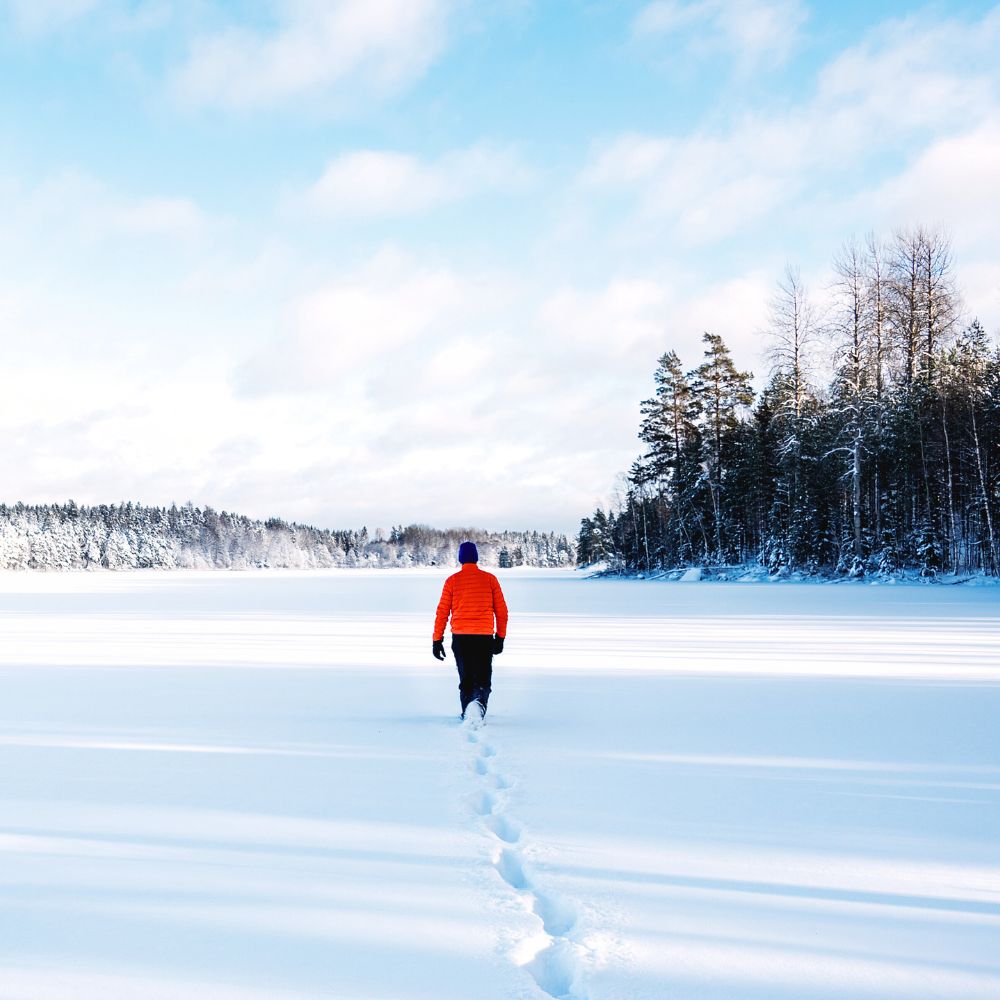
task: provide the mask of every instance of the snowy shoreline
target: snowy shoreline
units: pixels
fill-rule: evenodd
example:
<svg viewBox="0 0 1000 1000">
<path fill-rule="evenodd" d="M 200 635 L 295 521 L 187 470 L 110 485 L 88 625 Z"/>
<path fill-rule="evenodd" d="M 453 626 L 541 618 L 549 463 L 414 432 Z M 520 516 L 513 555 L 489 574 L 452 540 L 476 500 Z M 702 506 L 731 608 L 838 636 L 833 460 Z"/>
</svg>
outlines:
<svg viewBox="0 0 1000 1000">
<path fill-rule="evenodd" d="M 628 573 L 590 566 L 577 568 L 590 579 L 617 580 L 639 582 L 680 583 L 802 584 L 823 585 L 910 586 L 1000 586 L 1000 577 L 983 574 L 939 574 L 935 576 L 922 576 L 916 571 L 890 575 L 850 577 L 795 572 L 787 574 L 769 574 L 764 567 L 687 567 L 644 573 Z"/>
<path fill-rule="evenodd" d="M 483 562 L 485 568 L 506 578 L 512 576 L 565 577 L 585 581 L 611 581 L 666 584 L 684 583 L 836 586 L 969 587 L 1000 587 L 1000 577 L 982 574 L 921 577 L 916 571 L 892 576 L 851 577 L 797 573 L 782 575 L 768 574 L 763 567 L 689 567 L 635 574 L 614 571 L 594 566 L 522 566 L 502 568 Z M 441 577 L 458 569 L 457 564 L 419 564 L 406 566 L 373 563 L 358 566 L 306 567 L 274 566 L 231 567 L 130 567 L 112 568 L 100 566 L 57 568 L 40 567 L 0 568 L 0 593 L 3 589 L 2 582 L 22 581 L 32 578 L 116 578 L 133 576 L 150 578 L 217 577 L 253 578 L 272 575 L 284 578 L 355 575 L 361 577 L 420 576 Z"/>
<path fill-rule="evenodd" d="M 432 564 L 394 565 L 373 563 L 355 566 L 234 566 L 230 567 L 196 566 L 109 567 L 100 565 L 64 567 L 0 567 L 0 575 L 21 576 L 53 576 L 64 575 L 83 576 L 122 575 L 129 574 L 172 575 L 190 573 L 200 575 L 247 575 L 267 573 L 290 575 L 348 574 L 352 573 L 390 575 L 395 573 L 408 574 L 455 572 L 460 567 L 457 562 L 453 564 Z M 481 560 L 481 568 L 506 574 L 515 573 L 577 573 L 577 568 L 569 566 L 520 566 L 503 568 Z"/>
</svg>

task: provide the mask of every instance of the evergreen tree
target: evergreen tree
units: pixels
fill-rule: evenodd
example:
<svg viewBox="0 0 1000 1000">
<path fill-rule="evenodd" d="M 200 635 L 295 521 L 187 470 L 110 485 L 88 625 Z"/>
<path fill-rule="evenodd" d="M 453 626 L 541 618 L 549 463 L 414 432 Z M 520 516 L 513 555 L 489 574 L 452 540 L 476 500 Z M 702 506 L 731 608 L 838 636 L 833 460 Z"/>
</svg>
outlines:
<svg viewBox="0 0 1000 1000">
<path fill-rule="evenodd" d="M 769 327 L 772 374 L 754 404 L 749 375 L 737 370 L 722 339 L 705 333 L 702 365 L 686 375 L 676 352 L 662 354 L 654 374 L 656 394 L 643 402 L 639 436 L 648 448 L 626 476 L 613 507 L 581 522 L 580 558 L 597 554 L 612 568 L 632 572 L 729 561 L 762 563 L 773 572 L 892 573 L 909 568 L 926 576 L 973 571 L 1000 573 L 1000 352 L 977 321 L 955 335 L 960 309 L 947 237 L 919 226 L 897 233 L 887 248 L 874 234 L 861 246 L 849 243 L 834 259 L 834 309 L 824 328 L 834 349 L 832 378 L 826 387 L 817 385 L 817 324 L 797 270 L 787 268 L 772 302 Z"/>
<path fill-rule="evenodd" d="M 571 565 L 576 557 L 575 547 L 564 536 L 534 532 L 484 532 L 469 528 L 441 530 L 418 525 L 395 529 L 389 539 L 370 537 L 366 527 L 358 531 L 329 531 L 272 518 L 264 522 L 207 507 L 157 508 L 128 503 L 115 506 L 81 507 L 71 501 L 64 505 L 0 505 L 0 569 L 89 569 L 249 568 L 256 567 L 294 568 L 452 564 L 460 542 L 468 538 L 478 542 L 483 565 L 496 565 L 506 550 L 510 565 L 555 566 Z"/>
<path fill-rule="evenodd" d="M 703 461 L 706 471 L 706 481 L 711 499 L 714 546 L 713 561 L 724 562 L 737 556 L 731 547 L 724 527 L 728 512 L 724 494 L 728 472 L 729 444 L 739 423 L 741 410 L 753 403 L 754 395 L 751 384 L 752 374 L 737 370 L 727 347 L 719 335 L 706 332 L 702 339 L 705 346 L 704 361 L 694 372 L 692 389 L 702 415 L 703 437 Z"/>
<path fill-rule="evenodd" d="M 699 414 L 699 404 L 695 393 L 676 353 L 670 350 L 660 358 L 654 376 L 656 387 L 655 395 L 641 403 L 642 421 L 638 437 L 649 446 L 644 466 L 648 473 L 661 482 L 667 482 L 676 473 L 686 446 L 697 433 L 696 420 Z"/>
</svg>

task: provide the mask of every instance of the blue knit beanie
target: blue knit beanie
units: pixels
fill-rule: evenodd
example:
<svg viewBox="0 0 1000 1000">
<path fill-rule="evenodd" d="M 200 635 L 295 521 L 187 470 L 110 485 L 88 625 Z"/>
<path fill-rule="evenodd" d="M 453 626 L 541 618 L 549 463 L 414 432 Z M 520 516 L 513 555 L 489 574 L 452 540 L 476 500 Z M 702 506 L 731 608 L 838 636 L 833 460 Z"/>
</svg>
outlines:
<svg viewBox="0 0 1000 1000">
<path fill-rule="evenodd" d="M 477 547 L 472 541 L 466 541 L 460 544 L 458 554 L 458 559 L 461 564 L 472 563 L 478 563 L 479 557 Z"/>
</svg>

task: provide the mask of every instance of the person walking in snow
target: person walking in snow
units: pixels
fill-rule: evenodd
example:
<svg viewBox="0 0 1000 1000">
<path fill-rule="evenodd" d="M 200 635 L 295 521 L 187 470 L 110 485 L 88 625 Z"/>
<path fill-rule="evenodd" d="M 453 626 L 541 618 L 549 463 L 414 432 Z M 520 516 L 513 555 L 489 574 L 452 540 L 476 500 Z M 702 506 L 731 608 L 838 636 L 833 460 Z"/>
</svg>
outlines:
<svg viewBox="0 0 1000 1000">
<path fill-rule="evenodd" d="M 472 541 L 465 541 L 459 547 L 458 558 L 462 569 L 446 579 L 436 613 L 433 636 L 433 655 L 439 660 L 445 660 L 444 633 L 450 616 L 452 636 L 451 647 L 455 657 L 460 680 L 459 687 L 463 720 L 469 711 L 473 713 L 473 720 L 479 722 L 485 715 L 491 690 L 492 659 L 503 652 L 508 620 L 508 611 L 499 581 L 494 575 L 478 568 L 478 548 Z"/>
</svg>

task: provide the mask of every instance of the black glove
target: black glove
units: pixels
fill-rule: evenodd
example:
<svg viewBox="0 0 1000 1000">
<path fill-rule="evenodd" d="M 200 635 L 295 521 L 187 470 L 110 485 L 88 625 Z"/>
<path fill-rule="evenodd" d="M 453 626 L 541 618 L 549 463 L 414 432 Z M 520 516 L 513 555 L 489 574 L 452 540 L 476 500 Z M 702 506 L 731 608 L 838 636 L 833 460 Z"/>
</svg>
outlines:
<svg viewBox="0 0 1000 1000">
<path fill-rule="evenodd" d="M 439 640 L 434 640 L 432 649 L 434 657 L 439 660 L 444 660 L 446 656 L 443 639 Z"/>
<path fill-rule="evenodd" d="M 502 653 L 504 648 L 504 637 L 497 635 L 494 638 L 493 652 L 495 656 Z"/>
</svg>

